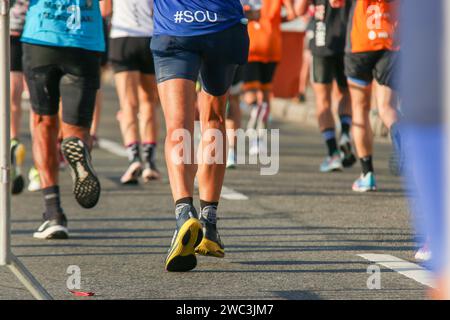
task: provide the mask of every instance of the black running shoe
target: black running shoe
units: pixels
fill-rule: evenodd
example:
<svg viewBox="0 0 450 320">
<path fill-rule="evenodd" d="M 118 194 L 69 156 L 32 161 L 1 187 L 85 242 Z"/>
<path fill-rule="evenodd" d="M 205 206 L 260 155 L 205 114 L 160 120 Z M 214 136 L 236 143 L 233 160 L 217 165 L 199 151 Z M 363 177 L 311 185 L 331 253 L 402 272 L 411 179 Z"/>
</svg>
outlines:
<svg viewBox="0 0 450 320">
<path fill-rule="evenodd" d="M 208 207 L 204 207 L 200 220 L 202 224 L 203 228 L 203 238 L 200 244 L 196 248 L 195 253 L 206 256 L 210 256 L 219 258 L 223 258 L 225 255 L 224 251 L 225 247 L 221 239 L 217 229 L 217 224 L 212 223 L 207 219 L 208 213 L 204 211 L 212 210 Z"/>
<path fill-rule="evenodd" d="M 86 145 L 78 138 L 74 137 L 71 137 L 64 140 L 61 145 L 62 151 L 72 170 L 73 186 L 73 192 L 78 203 L 83 207 L 87 209 L 92 208 L 97 204 L 100 197 L 101 189 L 99 180 L 92 166 L 89 152 Z"/>
<path fill-rule="evenodd" d="M 195 268 L 197 264 L 197 260 L 195 254 L 195 249 L 201 241 L 203 236 L 202 227 L 195 208 L 187 204 L 177 205 L 176 211 L 177 219 L 177 224 L 176 228 L 165 264 L 166 270 L 172 272 L 182 272 L 189 271 Z"/>
<path fill-rule="evenodd" d="M 350 137 L 345 134 L 341 137 L 339 144 L 342 156 L 342 165 L 346 168 L 352 167 L 356 162 L 356 158 L 353 152 L 353 150 L 351 142 Z"/>
<path fill-rule="evenodd" d="M 68 239 L 69 233 L 67 226 L 67 220 L 65 215 L 62 212 L 61 215 L 56 219 L 49 220 L 45 220 L 45 217 L 43 223 L 33 235 L 33 238 L 50 240 L 51 239 Z"/>
</svg>

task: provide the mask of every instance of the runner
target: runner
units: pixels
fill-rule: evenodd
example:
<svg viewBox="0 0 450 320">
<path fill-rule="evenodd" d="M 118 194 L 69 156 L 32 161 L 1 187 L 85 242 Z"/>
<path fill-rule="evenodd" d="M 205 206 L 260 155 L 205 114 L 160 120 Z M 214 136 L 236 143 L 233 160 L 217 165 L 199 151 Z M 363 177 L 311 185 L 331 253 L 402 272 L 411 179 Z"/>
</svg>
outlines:
<svg viewBox="0 0 450 320">
<path fill-rule="evenodd" d="M 277 64 L 281 59 L 282 44 L 281 41 L 281 22 L 294 19 L 295 15 L 292 0 L 274 0 L 272 1 L 262 1 L 260 20 L 249 22 L 250 47 L 249 62 L 244 68 L 244 81 L 245 101 L 251 108 L 251 114 L 250 119 L 247 125 L 247 129 L 254 129 L 258 131 L 259 137 L 252 138 L 250 148 L 250 154 L 257 155 L 265 145 L 260 130 L 266 129 L 270 111 L 270 102 L 272 91 L 272 82 L 275 72 Z M 285 6 L 288 15 L 282 19 L 281 12 L 283 5 Z"/>
<path fill-rule="evenodd" d="M 319 127 L 328 150 L 328 155 L 320 166 L 320 172 L 328 172 L 340 170 L 344 167 L 350 167 L 357 161 L 353 154 L 350 135 L 351 121 L 351 104 L 347 82 L 344 70 L 344 56 L 346 36 L 346 29 L 352 0 L 346 0 L 343 8 L 334 8 L 334 0 L 301 0 L 297 2 L 296 11 L 297 15 L 304 15 L 307 11 L 310 3 L 315 6 L 314 23 L 314 37 L 311 44 L 311 48 L 313 56 L 312 71 L 312 77 L 316 100 L 318 121 Z M 332 112 L 333 98 L 332 98 L 334 90 L 341 124 L 341 135 L 338 146 L 336 138 L 335 122 Z"/>
<path fill-rule="evenodd" d="M 400 150 L 401 144 L 396 106 L 397 100 L 395 89 L 395 67 L 399 48 L 397 38 L 397 29 L 398 25 L 397 12 L 399 0 L 365 0 L 359 1 L 353 0 L 348 27 L 345 63 L 345 69 L 349 83 L 352 102 L 353 120 L 354 124 L 353 129 L 354 140 L 357 152 L 362 168 L 362 175 L 354 182 L 352 190 L 359 192 L 373 191 L 377 189 L 372 158 L 373 154 L 373 135 L 369 119 L 372 83 L 375 78 L 377 107 L 380 118 L 390 131 L 394 148 L 397 154 L 401 154 Z"/>
<path fill-rule="evenodd" d="M 22 165 L 25 159 L 25 147 L 20 141 L 20 130 L 22 115 L 22 94 L 24 90 L 24 83 L 22 59 L 22 46 L 20 39 L 25 22 L 25 18 L 29 3 L 28 0 L 19 0 L 14 2 L 10 10 L 10 44 L 11 48 L 10 63 L 11 121 L 11 166 L 12 194 L 18 194 L 22 192 L 25 185 L 25 181 L 22 175 Z"/>
<path fill-rule="evenodd" d="M 33 150 L 35 162 L 40 175 L 45 205 L 44 222 L 34 235 L 37 239 L 68 238 L 67 219 L 61 206 L 58 178 L 58 154 L 56 146 L 58 133 L 58 113 L 60 97 L 63 105 L 62 128 L 64 139 L 61 148 L 73 171 L 74 189 L 75 198 L 83 208 L 93 208 L 100 198 L 100 183 L 92 167 L 88 147 L 90 138 L 89 131 L 93 114 L 96 94 L 100 84 L 99 69 L 99 52 L 105 51 L 101 16 L 98 1 L 84 0 L 70 1 L 56 5 L 44 0 L 31 0 L 22 39 L 24 51 L 24 68 L 33 110 L 34 133 L 33 138 Z"/>
<path fill-rule="evenodd" d="M 239 67 L 236 71 L 230 91 L 230 95 L 227 107 L 227 112 L 226 127 L 229 145 L 228 149 L 227 168 L 235 168 L 237 164 L 237 154 L 236 145 L 237 141 L 236 130 L 241 129 L 241 120 L 240 97 L 242 92 L 243 76 L 243 67 Z M 241 0 L 244 10 L 245 16 L 251 21 L 256 21 L 260 18 L 261 0 Z"/>
<path fill-rule="evenodd" d="M 197 166 L 188 154 L 193 155 L 193 137 L 197 78 L 200 72 L 202 84 L 199 102 L 200 119 L 202 130 L 202 147 L 209 145 L 212 139 L 209 128 L 219 130 L 223 142 L 226 138 L 225 129 L 225 114 L 228 91 L 232 83 L 236 68 L 247 62 L 249 40 L 243 10 L 239 0 L 224 1 L 220 0 L 175 0 L 171 1 L 155 0 L 155 33 L 151 46 L 154 56 L 159 92 L 165 116 L 167 135 L 165 148 L 167 165 L 175 206 L 177 225 L 165 266 L 167 271 L 187 271 L 196 267 L 195 250 L 200 254 L 224 257 L 224 246 L 220 239 L 217 229 L 217 210 L 225 172 L 225 164 L 226 144 L 217 145 L 220 160 L 210 164 L 204 161 Z M 187 161 L 178 162 L 173 153 L 180 142 L 175 136 L 181 130 L 184 147 L 182 152 Z M 194 179 L 197 173 L 200 198 L 200 220 L 193 203 Z"/>
<path fill-rule="evenodd" d="M 158 119 L 156 111 L 158 100 L 155 76 L 155 70 L 150 46 L 151 38 L 153 34 L 153 1 L 145 0 L 131 0 L 129 1 L 113 1 L 113 10 L 110 50 L 110 59 L 115 75 L 115 83 L 121 106 L 119 121 L 123 139 L 127 150 L 129 161 L 129 167 L 121 178 L 121 184 L 136 184 L 141 176 L 145 182 L 161 178 L 155 161 L 158 136 Z"/>
</svg>

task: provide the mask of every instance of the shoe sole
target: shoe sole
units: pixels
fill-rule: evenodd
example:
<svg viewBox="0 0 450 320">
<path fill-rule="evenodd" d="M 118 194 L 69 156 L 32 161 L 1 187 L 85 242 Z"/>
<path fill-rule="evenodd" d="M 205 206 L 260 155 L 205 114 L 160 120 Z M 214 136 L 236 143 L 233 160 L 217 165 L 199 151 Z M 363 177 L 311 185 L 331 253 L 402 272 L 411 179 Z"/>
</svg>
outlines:
<svg viewBox="0 0 450 320">
<path fill-rule="evenodd" d="M 100 197 L 101 189 L 100 183 L 90 163 L 90 157 L 84 145 L 79 144 L 80 140 L 74 140 L 63 140 L 61 147 L 62 151 L 72 170 L 73 186 L 73 192 L 78 203 L 84 208 L 89 209 L 94 207 L 98 202 Z"/>
<path fill-rule="evenodd" d="M 185 222 L 179 231 L 174 243 L 173 244 L 166 260 L 166 270 L 170 272 L 184 272 L 189 271 L 195 268 L 197 264 L 197 260 L 195 254 L 195 248 L 199 245 L 202 240 L 203 236 L 202 226 L 199 220 L 194 218 L 191 218 Z"/>
<path fill-rule="evenodd" d="M 62 226 L 52 226 L 47 229 L 43 232 L 35 232 L 33 235 L 34 238 L 44 240 L 60 240 L 67 239 L 69 238 L 68 229 Z"/>
<path fill-rule="evenodd" d="M 204 237 L 198 247 L 196 247 L 195 252 L 200 255 L 219 258 L 224 258 L 225 254 L 224 249 L 221 248 L 217 243 L 205 238 Z"/>
<path fill-rule="evenodd" d="M 143 171 L 142 176 L 144 183 L 148 183 L 152 181 L 157 181 L 161 179 L 161 176 L 159 172 L 154 170 L 153 170 L 149 173 L 145 173 L 147 172 Z"/>
<path fill-rule="evenodd" d="M 128 169 L 127 170 L 123 176 L 121 177 L 120 181 L 122 185 L 135 185 L 139 184 L 139 178 L 142 174 L 143 171 L 141 166 L 135 166 L 132 170 Z M 129 177 L 128 179 L 123 178 L 126 176 L 130 176 Z"/>
<path fill-rule="evenodd" d="M 377 190 L 377 188 L 376 187 L 366 188 L 356 188 L 352 187 L 352 190 L 355 192 L 363 193 L 366 192 L 376 192 Z"/>
</svg>

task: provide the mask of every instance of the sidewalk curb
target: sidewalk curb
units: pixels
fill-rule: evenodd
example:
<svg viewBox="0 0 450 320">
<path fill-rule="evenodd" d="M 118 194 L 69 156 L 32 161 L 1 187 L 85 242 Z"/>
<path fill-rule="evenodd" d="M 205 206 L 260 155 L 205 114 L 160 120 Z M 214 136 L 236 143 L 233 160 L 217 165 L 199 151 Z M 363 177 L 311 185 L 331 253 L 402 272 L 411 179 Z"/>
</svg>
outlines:
<svg viewBox="0 0 450 320">
<path fill-rule="evenodd" d="M 273 98 L 272 101 L 271 116 L 276 120 L 297 123 L 317 128 L 318 127 L 316 113 L 316 109 L 313 101 L 314 97 L 310 95 L 306 103 L 300 103 L 292 99 L 278 98 Z M 373 109 L 370 114 L 370 120 L 375 137 L 387 138 L 388 134 L 388 131 L 383 124 L 376 109 Z"/>
</svg>

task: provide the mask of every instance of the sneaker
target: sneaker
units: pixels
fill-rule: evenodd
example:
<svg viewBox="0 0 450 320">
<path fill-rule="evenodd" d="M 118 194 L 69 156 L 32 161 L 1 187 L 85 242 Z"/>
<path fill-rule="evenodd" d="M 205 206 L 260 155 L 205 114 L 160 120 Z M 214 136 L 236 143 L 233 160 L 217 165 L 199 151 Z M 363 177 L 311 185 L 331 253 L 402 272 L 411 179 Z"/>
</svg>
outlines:
<svg viewBox="0 0 450 320">
<path fill-rule="evenodd" d="M 142 164 L 138 161 L 136 161 L 131 163 L 121 178 L 120 181 L 123 185 L 135 185 L 139 183 L 139 178 L 142 174 Z"/>
<path fill-rule="evenodd" d="M 417 251 L 415 255 L 415 258 L 417 261 L 426 262 L 432 259 L 432 253 L 427 243 Z"/>
<path fill-rule="evenodd" d="M 14 138 L 11 142 L 11 178 L 12 184 L 11 182 L 12 194 L 15 195 L 20 194 L 23 190 L 25 186 L 25 181 L 22 175 L 21 170 L 22 165 L 25 159 L 25 149 L 24 145 Z"/>
<path fill-rule="evenodd" d="M 159 171 L 155 168 L 153 168 L 147 167 L 149 168 L 145 168 L 142 172 L 142 177 L 144 181 L 144 183 L 148 183 L 148 182 L 161 179 L 161 175 Z"/>
<path fill-rule="evenodd" d="M 196 248 L 195 253 L 206 256 L 210 256 L 219 258 L 223 258 L 225 255 L 224 249 L 225 249 L 224 245 L 217 230 L 217 224 L 212 223 L 207 219 L 209 207 L 205 207 L 203 210 L 202 215 L 200 220 L 202 224 L 203 228 L 203 238 L 200 244 Z"/>
<path fill-rule="evenodd" d="M 195 254 L 195 248 L 199 245 L 202 240 L 203 236 L 202 226 L 199 220 L 195 208 L 187 204 L 177 205 L 176 212 L 177 220 L 176 224 L 177 224 L 168 255 L 165 262 L 165 267 L 167 271 L 176 272 L 180 272 L 189 271 L 195 268 L 197 264 L 197 260 Z"/>
<path fill-rule="evenodd" d="M 250 142 L 249 155 L 251 156 L 255 156 L 259 154 L 259 146 L 258 139 L 256 138 L 252 138 Z"/>
<path fill-rule="evenodd" d="M 28 174 L 29 183 L 28 186 L 28 191 L 33 192 L 39 191 L 41 190 L 41 186 L 39 173 L 37 169 L 35 167 L 31 167 Z"/>
<path fill-rule="evenodd" d="M 87 209 L 92 208 L 98 203 L 101 192 L 101 187 L 100 182 L 92 166 L 89 152 L 85 144 L 78 138 L 73 137 L 63 140 L 61 147 L 62 151 L 72 170 L 73 186 L 73 192 L 77 201 L 82 207 Z"/>
<path fill-rule="evenodd" d="M 366 175 L 362 174 L 354 183 L 352 187 L 352 190 L 356 192 L 364 192 L 375 191 L 377 190 L 375 178 L 374 174 L 372 172 L 368 172 Z"/>
<path fill-rule="evenodd" d="M 332 156 L 330 156 L 326 157 L 320 166 L 320 172 L 324 172 L 341 171 L 343 170 L 343 166 L 341 157 L 339 153 L 336 153 Z"/>
<path fill-rule="evenodd" d="M 228 154 L 226 166 L 226 168 L 232 169 L 236 168 L 237 161 L 236 157 L 236 153 L 234 149 L 232 148 L 230 148 Z"/>
<path fill-rule="evenodd" d="M 339 145 L 341 151 L 342 163 L 345 169 L 353 166 L 356 162 L 356 158 L 353 152 L 353 150 L 350 137 L 348 135 L 344 134 L 345 135 L 342 135 L 340 140 Z"/>
<path fill-rule="evenodd" d="M 48 239 L 46 240 L 55 239 L 68 239 L 69 233 L 67 226 L 67 220 L 64 214 L 62 213 L 60 218 L 56 219 L 49 220 L 45 220 L 35 233 L 33 235 L 34 238 L 39 239 Z"/>
</svg>

